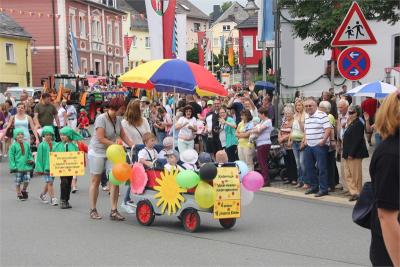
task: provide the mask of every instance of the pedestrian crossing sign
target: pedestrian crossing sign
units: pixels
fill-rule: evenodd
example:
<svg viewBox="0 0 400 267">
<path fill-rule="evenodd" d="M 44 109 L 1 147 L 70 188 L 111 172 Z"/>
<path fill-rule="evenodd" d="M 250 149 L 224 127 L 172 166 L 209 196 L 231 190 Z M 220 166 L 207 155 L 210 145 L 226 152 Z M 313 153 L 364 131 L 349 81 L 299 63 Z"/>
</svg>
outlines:
<svg viewBox="0 0 400 267">
<path fill-rule="evenodd" d="M 342 23 L 338 29 L 331 43 L 331 47 L 338 46 L 363 45 L 373 44 L 377 44 L 375 37 L 372 32 L 357 2 L 353 2 L 347 14 Z"/>
</svg>

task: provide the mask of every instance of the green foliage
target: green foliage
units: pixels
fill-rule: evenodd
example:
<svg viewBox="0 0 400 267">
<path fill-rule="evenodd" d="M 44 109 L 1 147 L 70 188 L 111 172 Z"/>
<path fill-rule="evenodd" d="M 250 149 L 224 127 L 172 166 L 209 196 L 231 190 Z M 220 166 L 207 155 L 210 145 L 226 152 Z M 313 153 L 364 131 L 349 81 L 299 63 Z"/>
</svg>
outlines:
<svg viewBox="0 0 400 267">
<path fill-rule="evenodd" d="M 232 1 L 226 1 L 228 2 L 224 2 L 221 6 L 222 13 L 226 11 L 233 3 Z"/>
<path fill-rule="evenodd" d="M 187 51 L 187 61 L 193 62 L 194 63 L 199 64 L 198 51 L 197 47 L 195 47 L 191 50 Z"/>
<path fill-rule="evenodd" d="M 303 40 L 309 38 L 313 39 L 305 45 L 305 50 L 310 54 L 322 55 L 324 49 L 329 48 L 335 32 L 343 20 L 352 3 L 350 0 L 301 0 L 279 0 L 279 4 L 281 8 L 287 8 L 294 19 L 290 21 L 294 27 L 294 36 L 299 37 Z M 393 25 L 400 20 L 400 14 L 397 9 L 400 7 L 399 0 L 359 0 L 357 1 L 367 20 L 371 20 L 384 21 Z"/>
</svg>

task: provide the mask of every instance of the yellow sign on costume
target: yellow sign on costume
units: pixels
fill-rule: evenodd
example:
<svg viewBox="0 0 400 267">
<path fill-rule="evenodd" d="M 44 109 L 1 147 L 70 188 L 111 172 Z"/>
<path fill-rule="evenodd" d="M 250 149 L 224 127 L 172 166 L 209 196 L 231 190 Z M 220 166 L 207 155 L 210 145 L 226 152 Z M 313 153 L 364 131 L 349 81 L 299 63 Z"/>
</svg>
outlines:
<svg viewBox="0 0 400 267">
<path fill-rule="evenodd" d="M 80 151 L 75 152 L 50 152 L 50 176 L 84 176 L 84 153 Z"/>
<path fill-rule="evenodd" d="M 233 218 L 240 218 L 240 183 L 238 169 L 235 167 L 220 167 L 216 177 L 213 181 L 213 186 L 216 191 L 216 197 L 214 205 L 214 219 Z"/>
</svg>

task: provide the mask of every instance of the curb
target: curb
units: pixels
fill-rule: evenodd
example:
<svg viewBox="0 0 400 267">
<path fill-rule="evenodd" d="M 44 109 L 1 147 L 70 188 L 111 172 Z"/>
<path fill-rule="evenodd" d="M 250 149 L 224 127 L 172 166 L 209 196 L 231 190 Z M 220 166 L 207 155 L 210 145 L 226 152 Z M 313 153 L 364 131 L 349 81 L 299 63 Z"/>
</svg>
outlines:
<svg viewBox="0 0 400 267">
<path fill-rule="evenodd" d="M 340 197 L 334 196 L 329 195 L 317 198 L 312 195 L 305 195 L 304 192 L 295 191 L 291 190 L 284 189 L 271 187 L 265 187 L 260 190 L 260 191 L 278 194 L 295 197 L 307 199 L 315 201 L 319 201 L 332 203 L 336 203 L 349 206 L 353 206 L 355 205 L 355 201 L 353 202 L 349 202 L 347 198 Z"/>
</svg>

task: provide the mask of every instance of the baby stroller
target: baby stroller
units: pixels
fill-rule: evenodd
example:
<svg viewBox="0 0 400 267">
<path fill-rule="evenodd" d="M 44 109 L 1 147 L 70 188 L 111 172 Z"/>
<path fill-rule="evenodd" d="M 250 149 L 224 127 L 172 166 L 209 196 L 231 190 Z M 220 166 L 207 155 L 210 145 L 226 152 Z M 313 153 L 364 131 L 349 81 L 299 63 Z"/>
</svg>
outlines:
<svg viewBox="0 0 400 267">
<path fill-rule="evenodd" d="M 269 154 L 268 161 L 269 173 L 270 179 L 274 179 L 278 176 L 282 177 L 286 177 L 285 173 L 286 173 L 285 165 L 284 163 L 284 159 L 285 149 L 279 144 L 278 139 L 278 129 L 274 128 L 272 132 L 270 137 L 271 139 L 271 146 Z"/>
</svg>

